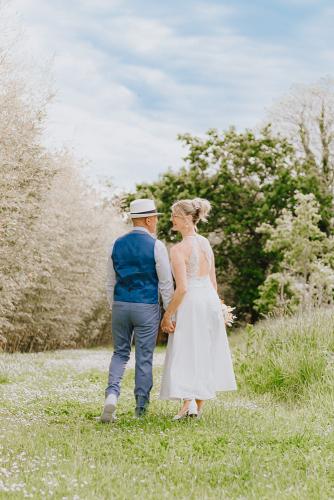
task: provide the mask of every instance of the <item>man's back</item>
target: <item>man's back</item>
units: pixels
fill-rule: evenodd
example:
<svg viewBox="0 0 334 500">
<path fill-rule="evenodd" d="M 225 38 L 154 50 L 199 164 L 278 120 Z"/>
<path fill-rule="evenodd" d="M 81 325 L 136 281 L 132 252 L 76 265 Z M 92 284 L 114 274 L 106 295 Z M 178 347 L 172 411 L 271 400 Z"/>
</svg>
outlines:
<svg viewBox="0 0 334 500">
<path fill-rule="evenodd" d="M 159 282 L 156 270 L 155 249 L 156 240 L 151 235 L 146 232 L 137 230 L 133 230 L 127 234 L 117 239 L 114 244 L 111 256 L 116 276 L 116 282 L 114 292 L 114 301 L 140 303 L 154 304 L 158 303 L 158 288 Z"/>
<path fill-rule="evenodd" d="M 136 416 L 143 416 L 147 408 L 153 381 L 152 368 L 153 354 L 160 322 L 159 291 L 161 295 L 165 310 L 173 296 L 173 282 L 167 250 L 164 244 L 155 237 L 157 227 L 158 213 L 153 200 L 147 199 L 139 199 L 130 202 L 130 215 L 133 221 L 133 230 L 116 240 L 112 246 L 108 255 L 107 276 L 107 295 L 109 304 L 112 311 L 112 333 L 114 350 L 109 370 L 108 386 L 105 393 L 106 397 L 104 409 L 101 418 L 101 422 L 109 422 L 114 420 L 117 401 L 120 393 L 120 385 L 126 364 L 130 356 L 132 341 L 134 336 L 136 347 L 135 383 Z"/>
</svg>

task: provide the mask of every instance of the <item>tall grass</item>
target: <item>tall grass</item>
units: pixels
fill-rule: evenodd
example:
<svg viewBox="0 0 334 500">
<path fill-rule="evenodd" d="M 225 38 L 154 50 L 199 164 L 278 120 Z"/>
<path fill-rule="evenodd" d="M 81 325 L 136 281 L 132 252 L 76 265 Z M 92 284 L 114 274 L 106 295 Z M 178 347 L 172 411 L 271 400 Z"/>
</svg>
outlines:
<svg viewBox="0 0 334 500">
<path fill-rule="evenodd" d="M 329 390 L 334 384 L 334 371 L 329 369 L 333 359 L 334 341 L 334 309 L 320 309 L 310 311 L 296 316 L 262 321 L 257 326 L 247 326 L 247 339 L 236 354 L 236 364 L 240 387 L 257 394 L 269 393 L 276 399 L 286 401 L 295 401 L 307 396 L 309 389 L 318 384 L 321 390 Z"/>
</svg>

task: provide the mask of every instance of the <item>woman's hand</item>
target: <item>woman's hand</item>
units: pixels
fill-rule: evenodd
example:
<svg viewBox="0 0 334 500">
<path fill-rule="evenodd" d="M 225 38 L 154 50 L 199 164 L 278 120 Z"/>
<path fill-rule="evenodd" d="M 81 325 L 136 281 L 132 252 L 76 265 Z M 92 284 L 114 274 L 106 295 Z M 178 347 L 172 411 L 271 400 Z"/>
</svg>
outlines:
<svg viewBox="0 0 334 500">
<path fill-rule="evenodd" d="M 161 325 L 162 330 L 166 333 L 170 334 L 174 333 L 175 329 L 175 324 L 172 320 L 170 315 L 167 313 L 165 313 L 162 320 Z"/>
<path fill-rule="evenodd" d="M 232 326 L 233 323 L 236 318 L 236 317 L 233 313 L 235 307 L 228 306 L 225 304 L 223 299 L 221 299 L 222 311 L 223 311 L 224 321 L 226 326 Z"/>
<path fill-rule="evenodd" d="M 176 244 L 170 251 L 172 267 L 173 266 L 176 285 L 175 291 L 162 320 L 161 327 L 163 331 L 169 334 L 174 333 L 176 324 L 173 320 L 175 314 L 185 295 L 187 291 L 187 281 L 185 260 L 185 256 L 181 247 L 180 249 L 180 244 Z"/>
</svg>

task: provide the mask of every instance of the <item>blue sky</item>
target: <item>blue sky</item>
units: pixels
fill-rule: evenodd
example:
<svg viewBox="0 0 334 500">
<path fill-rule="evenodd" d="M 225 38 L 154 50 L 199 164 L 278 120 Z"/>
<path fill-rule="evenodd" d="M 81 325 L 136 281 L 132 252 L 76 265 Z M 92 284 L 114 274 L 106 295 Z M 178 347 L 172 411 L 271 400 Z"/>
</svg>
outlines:
<svg viewBox="0 0 334 500">
<path fill-rule="evenodd" d="M 295 83 L 312 83 L 331 73 L 334 61 L 334 7 L 330 1 L 315 0 L 233 1 L 213 1 L 85 0 L 14 0 L 14 5 L 24 29 L 25 50 L 42 62 L 53 59 L 52 69 L 57 95 L 51 107 L 46 140 L 51 145 L 67 145 L 78 156 L 89 160 L 89 175 L 95 179 L 112 178 L 115 186 L 131 189 L 136 182 L 154 180 L 169 166 L 178 168 L 185 153 L 176 139 L 178 133 L 189 132 L 202 135 L 210 127 L 223 129 L 233 124 L 239 129 L 258 126 L 265 118 L 266 110 Z"/>
</svg>

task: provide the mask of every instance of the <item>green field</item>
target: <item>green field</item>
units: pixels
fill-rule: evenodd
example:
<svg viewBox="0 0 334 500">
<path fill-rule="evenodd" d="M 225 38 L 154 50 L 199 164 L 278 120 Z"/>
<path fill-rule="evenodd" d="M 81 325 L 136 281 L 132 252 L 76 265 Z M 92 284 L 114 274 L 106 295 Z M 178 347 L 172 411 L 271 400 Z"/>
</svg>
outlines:
<svg viewBox="0 0 334 500">
<path fill-rule="evenodd" d="M 237 393 L 220 395 L 218 399 L 207 404 L 202 420 L 171 421 L 178 408 L 176 403 L 158 402 L 157 397 L 161 367 L 155 367 L 155 384 L 149 415 L 143 421 L 133 418 L 133 368 L 127 370 L 119 405 L 117 423 L 103 426 L 94 419 L 101 412 L 109 352 L 105 350 L 58 351 L 53 353 L 0 355 L 1 424 L 0 498 L 109 499 L 147 498 L 306 499 L 334 498 L 334 354 L 334 312 L 327 310 L 299 318 L 262 323 L 252 332 L 242 333 L 232 340 L 239 389 Z"/>
</svg>

